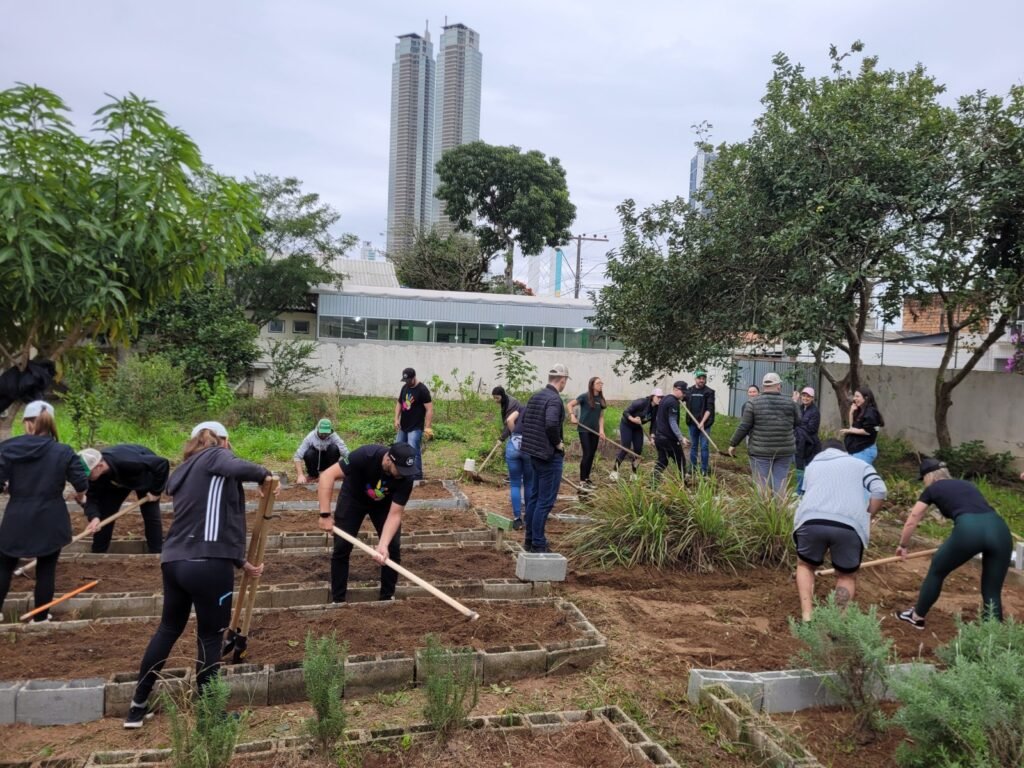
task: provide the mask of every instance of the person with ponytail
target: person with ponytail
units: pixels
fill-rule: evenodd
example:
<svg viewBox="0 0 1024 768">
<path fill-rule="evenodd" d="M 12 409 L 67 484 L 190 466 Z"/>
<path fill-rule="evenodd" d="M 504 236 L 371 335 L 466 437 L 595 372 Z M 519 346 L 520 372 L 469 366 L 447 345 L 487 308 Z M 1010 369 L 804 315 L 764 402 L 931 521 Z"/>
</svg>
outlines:
<svg viewBox="0 0 1024 768">
<path fill-rule="evenodd" d="M 527 491 L 532 481 L 533 472 L 531 458 L 521 450 L 522 442 L 522 416 L 525 406 L 514 397 L 507 394 L 503 387 L 497 385 L 492 391 L 492 397 L 499 406 L 502 425 L 501 439 L 506 441 L 505 456 L 506 464 L 509 470 L 510 490 L 510 498 L 513 511 L 513 530 L 523 530 L 523 508 L 526 503 Z"/>
<path fill-rule="evenodd" d="M 587 391 L 576 398 L 570 405 L 570 421 L 578 426 L 578 434 L 582 451 L 579 474 L 581 485 L 589 491 L 594 487 L 589 479 L 600 442 L 605 439 L 604 424 L 604 410 L 607 406 L 603 393 L 603 381 L 597 376 L 590 378 Z"/>
<path fill-rule="evenodd" d="M 70 516 L 64 494 L 65 484 L 70 483 L 76 492 L 76 501 L 84 503 L 88 482 L 88 469 L 71 447 L 59 442 L 53 407 L 44 401 L 33 401 L 26 406 L 23 416 L 25 434 L 0 443 L 0 489 L 10 496 L 0 527 L 0 609 L 9 591 L 13 572 L 21 558 L 37 558 L 34 594 L 35 606 L 45 605 L 54 598 L 57 565 L 61 549 L 69 543 L 72 537 Z M 49 613 L 45 611 L 35 616 L 35 622 L 50 620 Z"/>
</svg>

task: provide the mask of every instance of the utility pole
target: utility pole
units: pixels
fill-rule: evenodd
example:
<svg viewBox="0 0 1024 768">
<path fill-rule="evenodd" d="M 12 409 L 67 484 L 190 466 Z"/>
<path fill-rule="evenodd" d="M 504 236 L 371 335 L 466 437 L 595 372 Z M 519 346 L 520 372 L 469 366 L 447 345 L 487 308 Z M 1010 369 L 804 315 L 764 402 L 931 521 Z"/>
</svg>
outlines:
<svg viewBox="0 0 1024 768">
<path fill-rule="evenodd" d="M 608 238 L 603 236 L 581 234 L 569 238 L 577 240 L 577 246 L 575 278 L 574 298 L 579 298 L 580 294 L 582 274 L 582 241 L 595 242 L 608 242 Z"/>
</svg>

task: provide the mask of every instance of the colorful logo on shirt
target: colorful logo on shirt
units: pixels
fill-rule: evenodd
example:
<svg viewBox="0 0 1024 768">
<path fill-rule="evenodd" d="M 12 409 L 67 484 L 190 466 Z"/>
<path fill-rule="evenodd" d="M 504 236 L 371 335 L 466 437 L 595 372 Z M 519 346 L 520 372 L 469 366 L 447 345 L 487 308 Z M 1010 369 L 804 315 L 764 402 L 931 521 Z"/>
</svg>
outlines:
<svg viewBox="0 0 1024 768">
<path fill-rule="evenodd" d="M 366 494 L 371 500 L 378 501 L 384 499 L 389 494 L 389 489 L 387 485 L 383 483 L 383 479 L 377 481 L 376 487 L 372 486 L 368 483 L 366 485 Z"/>
<path fill-rule="evenodd" d="M 415 398 L 411 395 L 413 394 L 407 392 L 401 406 L 403 410 L 408 411 L 412 408 L 415 402 Z"/>
</svg>

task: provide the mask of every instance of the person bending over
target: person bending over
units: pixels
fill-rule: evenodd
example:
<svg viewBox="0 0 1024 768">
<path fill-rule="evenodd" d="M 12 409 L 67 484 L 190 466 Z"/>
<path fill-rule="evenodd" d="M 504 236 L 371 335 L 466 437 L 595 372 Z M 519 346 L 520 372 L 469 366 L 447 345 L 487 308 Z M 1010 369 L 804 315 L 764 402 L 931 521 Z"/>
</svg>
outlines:
<svg viewBox="0 0 1024 768">
<path fill-rule="evenodd" d="M 316 428 L 307 434 L 293 456 L 296 473 L 296 484 L 302 484 L 318 479 L 321 472 L 325 469 L 348 457 L 349 451 L 345 443 L 333 428 L 332 422 L 325 417 L 318 421 Z"/>
</svg>

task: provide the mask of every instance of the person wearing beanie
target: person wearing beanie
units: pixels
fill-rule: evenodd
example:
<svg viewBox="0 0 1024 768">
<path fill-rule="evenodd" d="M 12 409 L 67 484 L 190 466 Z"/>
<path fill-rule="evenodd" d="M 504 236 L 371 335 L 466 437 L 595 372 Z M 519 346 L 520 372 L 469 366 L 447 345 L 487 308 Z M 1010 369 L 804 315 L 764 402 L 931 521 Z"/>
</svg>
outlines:
<svg viewBox="0 0 1024 768">
<path fill-rule="evenodd" d="M 709 474 L 709 434 L 715 418 L 715 391 L 706 385 L 707 373 L 703 370 L 696 370 L 695 375 L 695 384 L 686 393 L 687 412 L 686 420 L 689 430 L 690 444 L 690 463 L 692 468 L 697 466 L 699 447 L 700 463 L 700 471 L 705 476 Z"/>
<path fill-rule="evenodd" d="M 642 454 L 644 443 L 643 425 L 652 422 L 663 396 L 662 388 L 655 388 L 651 395 L 633 400 L 622 414 L 619 425 L 619 433 L 621 445 L 632 450 L 637 456 L 631 456 L 631 467 L 635 478 L 637 473 L 638 456 Z M 619 479 L 618 468 L 628 455 L 625 449 L 620 449 L 616 456 L 613 470 L 609 478 L 614 481 Z"/>
<path fill-rule="evenodd" d="M 173 499 L 174 515 L 160 557 L 163 586 L 163 600 L 161 620 L 143 655 L 134 694 L 123 726 L 127 729 L 141 728 L 145 720 L 152 716 L 149 697 L 172 650 L 185 629 L 191 613 L 195 608 L 197 644 L 196 673 L 200 692 L 219 672 L 224 630 L 230 623 L 236 569 L 242 569 L 252 577 L 262 576 L 263 565 L 256 566 L 246 560 L 246 523 L 243 481 L 261 483 L 273 476 L 268 469 L 236 457 L 232 452 L 226 428 L 220 422 L 208 421 L 195 425 L 183 451 L 183 461 L 168 480 L 166 491 Z"/>
<path fill-rule="evenodd" d="M 821 443 L 818 434 L 820 426 L 820 413 L 815 401 L 815 389 L 807 385 L 798 393 L 794 390 L 793 399 L 799 406 L 801 417 L 800 423 L 795 429 L 794 435 L 796 448 L 794 459 L 797 483 L 796 494 L 802 497 L 804 490 L 803 482 L 805 470 L 808 464 L 819 451 Z"/>
<path fill-rule="evenodd" d="M 141 445 L 121 444 L 101 449 L 86 448 L 79 454 L 89 471 L 90 482 L 85 505 L 85 515 L 88 521 L 86 531 L 94 534 L 90 550 L 94 553 L 107 553 L 113 535 L 114 523 L 99 529 L 100 523 L 117 512 L 131 493 L 144 503 L 140 506 L 148 552 L 161 553 L 163 536 L 159 499 L 166 485 L 169 472 L 169 461 Z"/>
<path fill-rule="evenodd" d="M 417 377 L 416 371 L 410 367 L 403 370 L 401 379 L 403 383 L 395 406 L 394 423 L 396 434 L 395 443 L 408 443 L 416 452 L 416 474 L 414 481 L 423 481 L 422 451 L 421 445 L 424 440 L 430 440 L 433 436 L 432 424 L 433 414 L 433 405 L 430 391 Z"/>
<path fill-rule="evenodd" d="M 689 441 L 683 434 L 679 425 L 681 406 L 688 386 L 684 380 L 674 382 L 672 391 L 661 399 L 656 412 L 654 424 L 654 436 L 657 459 L 654 472 L 659 477 L 671 460 L 676 466 L 682 479 L 685 469 L 684 449 L 689 445 Z"/>
<path fill-rule="evenodd" d="M 76 492 L 76 501 L 83 503 L 89 479 L 86 467 L 70 447 L 59 442 L 52 405 L 42 401 L 33 401 L 26 406 L 23 415 L 24 434 L 0 443 L 0 492 L 7 492 L 9 499 L 0 524 L 0 611 L 9 591 L 13 573 L 20 559 L 37 558 L 34 604 L 40 607 L 54 598 L 57 565 L 61 549 L 72 541 L 71 522 L 64 494 L 65 484 L 70 483 Z M 34 617 L 35 622 L 48 621 L 49 613 L 44 611 Z"/>
<path fill-rule="evenodd" d="M 1008 526 L 975 485 L 965 480 L 952 478 L 945 464 L 933 458 L 926 458 L 920 464 L 919 475 L 925 487 L 907 518 L 895 553 L 905 559 L 908 553 L 912 537 L 930 505 L 934 505 L 942 516 L 953 521 L 953 531 L 934 555 L 914 606 L 895 613 L 896 618 L 918 629 L 924 629 L 926 616 L 940 595 L 944 579 L 957 568 L 969 562 L 977 555 L 982 555 L 981 580 L 982 616 L 1003 621 L 1001 592 L 1011 561 L 1013 538 Z"/>
<path fill-rule="evenodd" d="M 318 422 L 315 428 L 306 435 L 293 456 L 297 484 L 304 484 L 312 480 L 317 480 L 323 470 L 343 459 L 347 459 L 349 451 L 345 443 L 334 429 L 331 420 L 322 417 Z"/>
<path fill-rule="evenodd" d="M 788 472 L 796 450 L 795 431 L 801 421 L 800 411 L 795 403 L 781 393 L 782 379 L 776 372 L 769 372 L 762 378 L 762 393 L 747 403 L 742 412 L 741 421 L 730 440 L 728 451 L 730 456 L 735 456 L 735 449 L 743 439 L 749 435 L 747 448 L 752 475 L 757 486 L 764 491 L 772 491 L 780 500 L 785 496 Z"/>
</svg>

